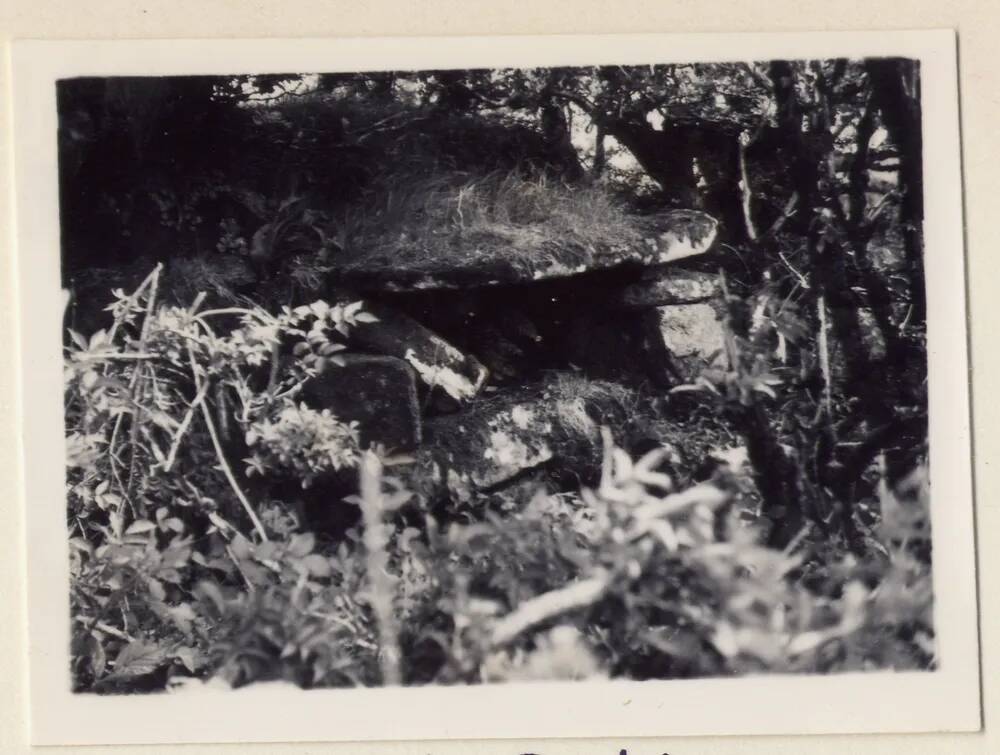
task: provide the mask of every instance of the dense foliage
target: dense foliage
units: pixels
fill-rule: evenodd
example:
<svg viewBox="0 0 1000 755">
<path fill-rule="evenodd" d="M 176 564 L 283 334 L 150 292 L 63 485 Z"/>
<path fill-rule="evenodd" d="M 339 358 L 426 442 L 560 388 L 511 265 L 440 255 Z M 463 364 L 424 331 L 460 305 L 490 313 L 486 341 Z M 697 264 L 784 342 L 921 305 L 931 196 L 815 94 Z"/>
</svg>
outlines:
<svg viewBox="0 0 1000 755">
<path fill-rule="evenodd" d="M 74 683 L 79 691 L 134 691 L 217 677 L 234 684 L 279 678 L 310 686 L 608 677 L 668 678 L 749 673 L 935 667 L 930 571 L 918 71 L 906 60 L 254 77 L 74 80 L 60 83 L 60 161 L 65 283 L 72 295 L 66 342 L 67 475 Z M 663 442 L 648 450 L 602 416 L 601 458 L 572 482 L 522 487 L 460 503 L 428 499 L 408 483 L 412 458 L 361 441 L 361 428 L 301 399 L 304 384 L 342 368 L 354 328 L 379 321 L 361 300 L 330 295 L 330 261 L 355 255 L 391 264 L 495 243 L 558 238 L 577 249 L 618 241 L 631 232 L 624 218 L 668 207 L 700 208 L 721 220 L 720 252 L 707 263 L 725 291 L 724 348 L 690 380 L 634 387 L 658 413 L 690 417 L 692 449 L 724 436 L 740 447 L 720 461 L 700 451 L 677 455 Z M 302 491 L 334 478 L 354 492 L 322 503 L 345 525 L 326 531 L 316 524 Z"/>
</svg>

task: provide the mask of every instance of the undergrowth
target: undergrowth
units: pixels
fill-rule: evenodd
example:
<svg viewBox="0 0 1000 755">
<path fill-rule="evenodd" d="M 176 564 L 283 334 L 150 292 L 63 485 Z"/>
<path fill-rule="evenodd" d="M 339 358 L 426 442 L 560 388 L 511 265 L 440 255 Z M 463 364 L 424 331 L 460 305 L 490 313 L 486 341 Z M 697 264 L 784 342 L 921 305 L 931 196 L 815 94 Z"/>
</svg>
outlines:
<svg viewBox="0 0 1000 755">
<path fill-rule="evenodd" d="M 112 327 L 87 338 L 72 332 L 66 360 L 68 534 L 71 560 L 72 667 L 75 690 L 107 693 L 165 689 L 208 681 L 237 685 L 278 678 L 304 687 L 622 677 L 634 679 L 935 666 L 926 472 L 920 467 L 893 490 L 883 478 L 869 507 L 873 525 L 865 554 L 849 554 L 808 530 L 783 550 L 769 547 L 756 527 L 740 516 L 741 485 L 733 470 L 720 470 L 708 481 L 680 488 L 663 467 L 671 451 L 663 447 L 631 459 L 605 427 L 598 486 L 559 493 L 537 492 L 525 507 L 485 508 L 476 519 L 441 521 L 391 473 L 399 460 L 358 448 L 356 427 L 297 402 L 300 385 L 322 370 L 337 370 L 342 337 L 356 323 L 373 319 L 357 305 L 330 306 L 320 301 L 273 315 L 258 309 L 200 310 L 200 301 L 185 309 L 157 304 L 158 269 L 133 293 L 115 292 Z M 360 476 L 359 494 L 328 505 L 362 507 L 361 524 L 336 543 L 308 531 L 281 502 L 252 499 L 249 475 L 291 475 L 303 483 L 345 468 Z"/>
</svg>

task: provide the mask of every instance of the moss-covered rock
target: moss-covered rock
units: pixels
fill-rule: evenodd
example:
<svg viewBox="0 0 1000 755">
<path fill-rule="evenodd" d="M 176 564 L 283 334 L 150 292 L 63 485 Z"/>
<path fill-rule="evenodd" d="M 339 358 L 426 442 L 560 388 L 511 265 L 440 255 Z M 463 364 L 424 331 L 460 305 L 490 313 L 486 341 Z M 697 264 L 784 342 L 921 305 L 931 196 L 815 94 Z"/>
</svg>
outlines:
<svg viewBox="0 0 1000 755">
<path fill-rule="evenodd" d="M 721 284 L 717 275 L 700 271 L 681 270 L 673 267 L 661 267 L 652 270 L 639 281 L 629 285 L 621 291 L 616 303 L 625 308 L 638 309 L 668 305 L 697 303 L 721 296 Z"/>
<path fill-rule="evenodd" d="M 358 421 L 361 446 L 366 447 L 378 444 L 388 449 L 412 450 L 422 442 L 422 425 L 413 370 L 405 361 L 393 357 L 350 354 L 342 356 L 343 366 L 329 368 L 304 386 L 302 395 L 307 404 L 317 409 L 328 409 L 343 422 Z"/>
<path fill-rule="evenodd" d="M 689 381 L 695 379 L 706 366 L 724 351 L 724 329 L 719 313 L 720 303 L 702 302 L 700 303 L 674 305 L 659 307 L 660 331 L 665 346 L 672 356 L 675 367 L 681 373 L 680 378 Z"/>
<path fill-rule="evenodd" d="M 716 238 L 717 222 L 699 211 L 675 210 L 648 217 L 633 216 L 609 210 L 607 224 L 595 224 L 593 218 L 584 217 L 588 207 L 581 202 L 577 227 L 565 217 L 560 224 L 542 216 L 534 222 L 481 222 L 471 228 L 422 228 L 419 233 L 403 233 L 390 245 L 358 249 L 335 260 L 333 275 L 360 290 L 398 291 L 451 289 L 533 283 L 630 265 L 640 267 L 660 265 L 707 252 Z"/>
<path fill-rule="evenodd" d="M 414 487 L 431 496 L 445 494 L 463 501 L 475 492 L 493 490 L 513 482 L 531 471 L 544 467 L 557 473 L 588 474 L 598 467 L 601 451 L 600 426 L 609 426 L 618 437 L 626 435 L 628 426 L 634 418 L 639 397 L 629 389 L 609 381 L 591 381 L 569 373 L 559 373 L 542 382 L 513 388 L 479 400 L 457 414 L 427 420 L 425 442 L 412 473 Z"/>
</svg>

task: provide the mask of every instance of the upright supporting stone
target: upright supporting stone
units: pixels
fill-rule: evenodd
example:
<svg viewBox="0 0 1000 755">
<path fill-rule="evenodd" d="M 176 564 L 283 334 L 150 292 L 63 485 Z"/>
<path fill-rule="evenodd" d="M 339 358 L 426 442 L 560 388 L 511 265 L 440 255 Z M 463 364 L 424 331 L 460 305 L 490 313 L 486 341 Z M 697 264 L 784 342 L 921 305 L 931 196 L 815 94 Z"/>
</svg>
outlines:
<svg viewBox="0 0 1000 755">
<path fill-rule="evenodd" d="M 439 336 L 408 316 L 390 307 L 371 301 L 365 301 L 364 310 L 378 317 L 378 322 L 358 324 L 351 332 L 351 341 L 368 350 L 405 360 L 430 389 L 439 388 L 457 402 L 467 401 L 477 394 L 489 376 L 486 368 L 472 356 L 465 354 Z"/>
<path fill-rule="evenodd" d="M 361 446 L 368 447 L 377 443 L 389 449 L 400 450 L 412 450 L 422 443 L 422 426 L 413 371 L 403 360 L 392 357 L 351 354 L 342 355 L 344 366 L 331 366 L 303 387 L 303 398 L 307 404 L 317 409 L 329 409 L 339 420 L 359 422 Z"/>
<path fill-rule="evenodd" d="M 721 284 L 716 274 L 697 271 L 681 270 L 673 267 L 666 266 L 653 269 L 641 280 L 627 286 L 613 299 L 613 303 L 628 309 L 641 309 L 669 305 L 698 303 L 719 296 L 721 292 Z"/>
<path fill-rule="evenodd" d="M 683 379 L 689 381 L 697 378 L 702 368 L 706 366 L 724 350 L 724 330 L 716 308 L 709 302 L 700 303 L 664 306 L 657 309 L 660 320 L 660 330 L 664 345 L 672 355 Z"/>
</svg>

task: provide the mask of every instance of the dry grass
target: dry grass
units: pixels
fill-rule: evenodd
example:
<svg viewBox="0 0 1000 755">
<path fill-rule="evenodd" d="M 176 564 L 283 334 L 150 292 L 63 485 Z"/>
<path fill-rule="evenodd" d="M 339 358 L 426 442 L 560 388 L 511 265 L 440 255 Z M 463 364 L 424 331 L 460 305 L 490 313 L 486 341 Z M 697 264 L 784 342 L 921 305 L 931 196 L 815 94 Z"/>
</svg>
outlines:
<svg viewBox="0 0 1000 755">
<path fill-rule="evenodd" d="M 362 218 L 354 217 L 355 235 L 350 241 L 352 252 L 371 266 L 406 266 L 431 272 L 457 263 L 463 268 L 474 262 L 505 264 L 529 273 L 552 264 L 575 267 L 606 251 L 630 248 L 642 242 L 642 236 L 634 221 L 614 198 L 601 188 L 587 186 L 569 187 L 543 177 L 527 178 L 516 173 L 492 173 L 482 176 L 454 173 L 437 173 L 430 176 L 386 176 L 381 190 L 365 209 Z"/>
</svg>

